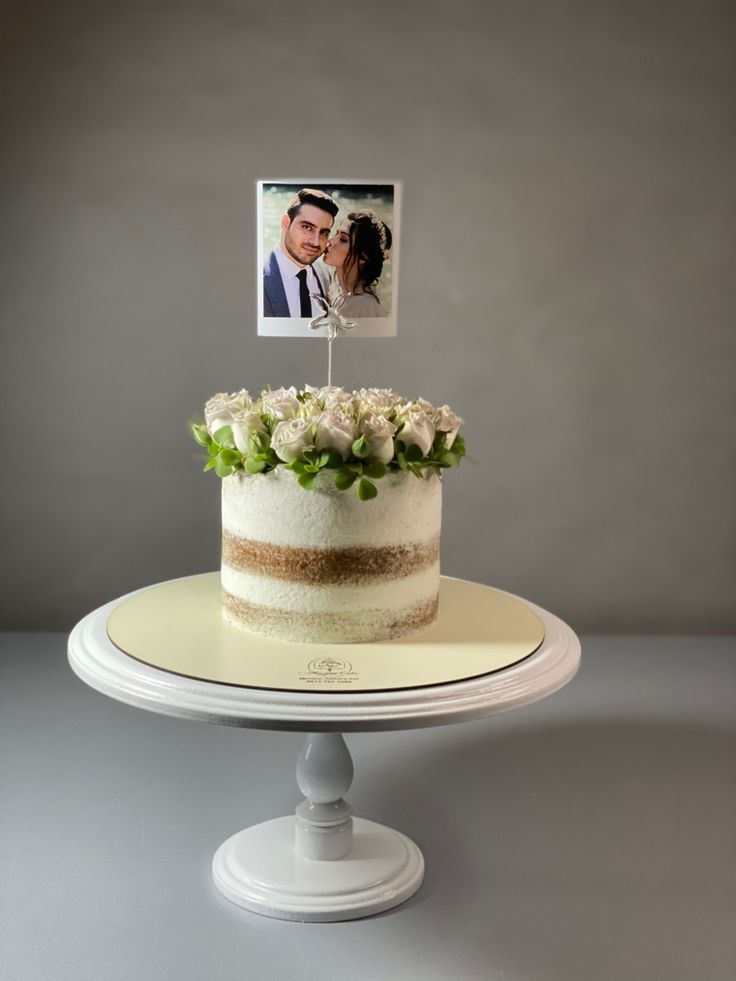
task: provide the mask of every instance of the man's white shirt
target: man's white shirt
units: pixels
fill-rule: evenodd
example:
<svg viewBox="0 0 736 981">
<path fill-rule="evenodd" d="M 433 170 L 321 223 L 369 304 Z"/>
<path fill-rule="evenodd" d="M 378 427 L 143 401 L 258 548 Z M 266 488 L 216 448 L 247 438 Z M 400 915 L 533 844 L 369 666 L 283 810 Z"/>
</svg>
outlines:
<svg viewBox="0 0 736 981">
<path fill-rule="evenodd" d="M 315 272 L 311 266 L 301 267 L 295 263 L 281 250 L 280 246 L 276 246 L 274 252 L 279 268 L 291 317 L 301 318 L 300 282 L 297 277 L 302 268 L 307 269 L 307 286 L 310 292 L 321 293 L 320 285 Z M 322 310 L 315 305 L 315 301 L 310 298 L 313 318 L 321 314 Z"/>
</svg>

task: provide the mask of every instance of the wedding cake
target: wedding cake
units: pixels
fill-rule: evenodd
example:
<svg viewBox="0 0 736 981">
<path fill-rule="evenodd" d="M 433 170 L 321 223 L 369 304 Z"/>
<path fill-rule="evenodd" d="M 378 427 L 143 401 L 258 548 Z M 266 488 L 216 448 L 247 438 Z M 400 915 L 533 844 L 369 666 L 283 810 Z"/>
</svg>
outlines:
<svg viewBox="0 0 736 981">
<path fill-rule="evenodd" d="M 457 466 L 465 450 L 458 431 L 463 421 L 446 406 L 436 409 L 423 399 L 405 400 L 388 390 L 366 389 L 350 393 L 331 386 L 320 389 L 267 389 L 255 400 L 246 392 L 216 395 L 205 405 L 205 424 L 193 426 L 194 437 L 210 453 L 206 466 L 222 477 L 222 597 L 224 618 L 236 627 L 277 639 L 304 642 L 349 643 L 392 639 L 425 627 L 436 621 L 438 608 L 442 469 Z"/>
</svg>

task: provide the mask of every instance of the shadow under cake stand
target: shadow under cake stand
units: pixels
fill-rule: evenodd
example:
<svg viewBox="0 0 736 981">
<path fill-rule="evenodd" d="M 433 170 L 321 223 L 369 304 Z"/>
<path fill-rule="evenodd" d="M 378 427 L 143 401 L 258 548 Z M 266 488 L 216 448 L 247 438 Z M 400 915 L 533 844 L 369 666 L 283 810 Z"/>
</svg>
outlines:
<svg viewBox="0 0 736 981">
<path fill-rule="evenodd" d="M 307 739 L 297 764 L 297 784 L 304 797 L 294 815 L 276 818 L 238 832 L 220 846 L 211 863 L 215 885 L 232 902 L 258 914 L 300 921 L 345 921 L 382 912 L 407 900 L 422 883 L 425 862 L 417 845 L 399 831 L 353 816 L 345 797 L 353 779 L 353 765 L 342 732 L 394 730 L 455 723 L 517 708 L 553 693 L 573 678 L 580 660 L 580 643 L 570 628 L 551 613 L 500 590 L 456 579 L 441 579 L 439 623 L 424 632 L 395 641 L 354 645 L 286 643 L 252 635 L 226 624 L 221 616 L 218 572 L 151 586 L 101 606 L 78 623 L 69 638 L 69 663 L 86 684 L 117 700 L 158 713 L 234 726 L 307 732 Z"/>
</svg>

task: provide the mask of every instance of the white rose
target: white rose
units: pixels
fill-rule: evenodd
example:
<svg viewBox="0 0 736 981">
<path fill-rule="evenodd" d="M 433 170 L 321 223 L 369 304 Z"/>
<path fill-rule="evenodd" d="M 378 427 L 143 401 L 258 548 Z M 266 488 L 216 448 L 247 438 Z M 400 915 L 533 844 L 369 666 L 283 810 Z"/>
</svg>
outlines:
<svg viewBox="0 0 736 981">
<path fill-rule="evenodd" d="M 289 463 L 296 459 L 306 450 L 314 449 L 313 434 L 314 425 L 311 419 L 295 418 L 279 422 L 272 435 L 271 442 L 272 449 L 283 462 Z"/>
<path fill-rule="evenodd" d="M 331 450 L 340 454 L 344 461 L 351 455 L 352 444 L 357 435 L 357 428 L 354 422 L 346 415 L 336 409 L 332 409 L 321 414 L 316 420 L 315 443 L 317 450 Z"/>
<path fill-rule="evenodd" d="M 313 391 L 314 396 L 321 401 L 326 409 L 335 408 L 348 403 L 352 402 L 352 395 L 341 388 L 336 386 L 325 386 L 317 390 Z"/>
<path fill-rule="evenodd" d="M 298 415 L 302 403 L 298 400 L 296 389 L 292 387 L 288 389 L 283 388 L 261 392 L 261 403 L 264 412 L 280 421 L 292 419 Z"/>
<path fill-rule="evenodd" d="M 229 397 L 229 404 L 233 414 L 244 411 L 254 403 L 248 391 L 242 388 L 239 392 L 235 393 Z"/>
<path fill-rule="evenodd" d="M 391 405 L 395 404 L 399 397 L 395 395 L 391 389 L 369 388 L 363 388 L 357 393 L 362 399 L 379 404 Z"/>
<path fill-rule="evenodd" d="M 387 465 L 393 458 L 395 450 L 393 437 L 397 429 L 385 416 L 378 414 L 368 414 L 362 420 L 360 426 L 361 433 L 367 441 L 369 448 L 369 455 L 378 459 Z"/>
<path fill-rule="evenodd" d="M 370 415 L 376 415 L 387 416 L 391 414 L 399 400 L 390 390 L 382 389 L 364 389 L 354 393 L 353 402 L 357 418 L 362 419 Z"/>
<path fill-rule="evenodd" d="M 443 405 L 436 410 L 434 417 L 434 421 L 435 429 L 439 432 L 443 432 L 447 434 L 445 444 L 447 449 L 451 448 L 462 424 L 464 420 L 455 414 L 447 405 Z"/>
<path fill-rule="evenodd" d="M 401 403 L 397 408 L 396 413 L 397 420 L 402 420 L 411 414 L 417 413 L 426 415 L 431 419 L 434 415 L 435 411 L 433 406 L 428 402 L 421 398 Z"/>
<path fill-rule="evenodd" d="M 231 424 L 232 420 L 249 408 L 253 404 L 249 393 L 244 389 L 236 393 L 219 393 L 214 396 L 206 403 L 204 411 L 208 430 L 211 435 L 224 426 Z"/>
<path fill-rule="evenodd" d="M 305 398 L 303 402 L 301 402 L 297 415 L 302 418 L 310 418 L 313 422 L 315 418 L 321 414 L 322 410 L 321 404 L 313 393 L 311 397 Z"/>
<path fill-rule="evenodd" d="M 398 433 L 398 438 L 403 441 L 407 448 L 412 445 L 418 445 L 424 457 L 430 452 L 434 438 L 435 430 L 432 422 L 423 412 L 411 411 L 403 416 L 401 428 Z"/>
<path fill-rule="evenodd" d="M 240 452 L 247 455 L 249 452 L 249 438 L 253 433 L 266 431 L 259 412 L 254 409 L 239 414 L 230 424 L 232 429 L 234 441 L 237 448 Z"/>
<path fill-rule="evenodd" d="M 218 429 L 225 425 L 229 424 L 231 417 L 227 405 L 229 397 L 228 393 L 219 393 L 207 401 L 204 408 L 205 421 L 208 430 L 210 434 L 214 434 Z"/>
</svg>

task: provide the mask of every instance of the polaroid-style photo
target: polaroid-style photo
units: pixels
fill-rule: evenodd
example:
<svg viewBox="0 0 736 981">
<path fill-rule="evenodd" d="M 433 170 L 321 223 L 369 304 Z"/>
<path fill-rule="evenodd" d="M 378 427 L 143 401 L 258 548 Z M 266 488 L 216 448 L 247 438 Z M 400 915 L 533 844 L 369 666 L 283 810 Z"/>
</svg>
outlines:
<svg viewBox="0 0 736 981">
<path fill-rule="evenodd" d="M 396 182 L 375 183 L 315 180 L 257 182 L 258 244 L 258 331 L 259 335 L 326 337 L 328 327 L 309 328 L 314 322 L 335 310 L 351 327 L 344 336 L 395 336 L 398 275 L 398 232 L 401 186 Z"/>
</svg>

